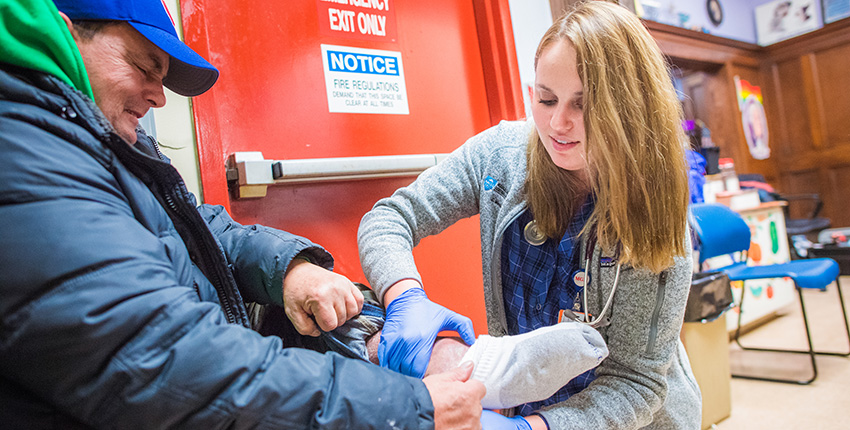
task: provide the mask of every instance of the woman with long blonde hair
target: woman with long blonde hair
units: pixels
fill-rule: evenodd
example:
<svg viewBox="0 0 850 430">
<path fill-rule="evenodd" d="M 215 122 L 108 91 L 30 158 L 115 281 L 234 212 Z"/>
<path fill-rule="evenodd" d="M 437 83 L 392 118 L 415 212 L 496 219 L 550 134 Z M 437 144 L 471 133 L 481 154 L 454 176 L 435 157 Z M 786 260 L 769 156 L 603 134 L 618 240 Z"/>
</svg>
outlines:
<svg viewBox="0 0 850 430">
<path fill-rule="evenodd" d="M 607 343 L 609 355 L 598 367 L 568 382 L 551 397 L 516 407 L 512 419 L 484 411 L 484 428 L 700 428 L 700 394 L 679 337 L 692 269 L 686 218 L 688 194 L 682 114 L 665 61 L 657 45 L 636 16 L 616 4 L 590 0 L 558 19 L 543 36 L 536 53 L 531 121 L 503 122 L 471 138 L 440 164 L 422 174 L 411 185 L 378 202 L 362 220 L 359 233 L 361 261 L 367 277 L 388 310 L 382 338 L 382 365 L 409 369 L 432 343 L 431 332 L 405 338 L 403 327 L 425 325 L 430 313 L 410 310 L 427 302 L 411 251 L 422 238 L 437 233 L 462 218 L 480 213 L 483 272 L 489 335 L 515 335 L 567 321 L 585 323 L 597 329 Z"/>
</svg>

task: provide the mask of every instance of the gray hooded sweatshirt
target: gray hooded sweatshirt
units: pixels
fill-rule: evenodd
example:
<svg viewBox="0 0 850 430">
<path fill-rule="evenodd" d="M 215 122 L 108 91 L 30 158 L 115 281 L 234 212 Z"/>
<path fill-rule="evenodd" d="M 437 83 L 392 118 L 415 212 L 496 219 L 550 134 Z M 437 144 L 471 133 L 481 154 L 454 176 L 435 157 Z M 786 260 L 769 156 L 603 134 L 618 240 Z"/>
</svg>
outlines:
<svg viewBox="0 0 850 430">
<path fill-rule="evenodd" d="M 505 121 L 471 138 L 442 162 L 424 172 L 410 185 L 379 201 L 362 219 L 358 234 L 361 262 L 367 278 L 380 297 L 394 283 L 403 279 L 421 279 L 413 260 L 412 249 L 425 237 L 439 233 L 461 219 L 480 214 L 482 265 L 489 334 L 495 336 L 507 335 L 501 279 L 500 255 L 504 230 L 527 208 L 523 187 L 526 174 L 526 152 L 529 133 L 534 125 L 529 121 L 509 122 Z M 692 273 L 691 256 L 676 257 L 673 266 L 658 274 L 623 265 L 609 315 L 612 324 L 599 330 L 609 347 L 609 355 L 596 370 L 597 378 L 584 390 L 565 401 L 539 411 L 552 429 L 699 429 L 701 420 L 701 396 L 679 336 Z M 587 288 L 589 312 L 597 316 L 611 292 L 617 265 L 601 264 L 601 248 L 596 246 L 591 257 L 590 284 Z M 686 249 L 691 249 L 689 237 L 685 237 Z M 585 244 L 583 240 L 580 248 L 584 254 Z"/>
</svg>

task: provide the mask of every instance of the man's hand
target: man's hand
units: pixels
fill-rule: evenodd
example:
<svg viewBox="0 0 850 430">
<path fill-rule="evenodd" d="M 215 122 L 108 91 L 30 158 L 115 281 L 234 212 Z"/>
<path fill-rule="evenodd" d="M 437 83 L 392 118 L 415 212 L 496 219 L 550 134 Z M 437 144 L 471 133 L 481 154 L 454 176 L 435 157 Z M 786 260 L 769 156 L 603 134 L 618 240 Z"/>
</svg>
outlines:
<svg viewBox="0 0 850 430">
<path fill-rule="evenodd" d="M 317 337 L 321 331 L 331 331 L 361 312 L 364 298 L 362 294 L 354 284 L 347 278 L 304 260 L 293 259 L 283 280 L 283 300 L 285 313 L 300 334 Z"/>
<path fill-rule="evenodd" d="M 480 403 L 486 391 L 483 384 L 478 381 L 469 379 L 473 370 L 473 362 L 465 362 L 459 367 L 447 372 L 425 377 L 423 381 L 429 391 L 435 410 L 434 416 L 435 420 L 435 429 L 480 429 L 482 408 Z"/>
</svg>

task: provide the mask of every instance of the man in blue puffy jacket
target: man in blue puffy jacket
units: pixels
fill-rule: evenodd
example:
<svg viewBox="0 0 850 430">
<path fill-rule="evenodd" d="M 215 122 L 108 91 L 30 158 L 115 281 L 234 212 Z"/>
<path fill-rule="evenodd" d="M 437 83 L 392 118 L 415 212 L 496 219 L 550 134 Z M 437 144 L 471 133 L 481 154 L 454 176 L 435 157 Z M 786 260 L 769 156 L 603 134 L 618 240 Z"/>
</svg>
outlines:
<svg viewBox="0 0 850 430">
<path fill-rule="evenodd" d="M 164 105 L 163 85 L 182 95 L 195 96 L 211 88 L 219 72 L 179 40 L 163 3 L 151 0 L 0 0 L 0 190 L 0 423 L 9 428 L 478 428 L 484 387 L 469 379 L 471 365 L 419 380 L 336 354 L 283 347 L 280 337 L 260 335 L 245 302 L 282 307 L 299 334 L 318 336 L 342 326 L 361 311 L 363 296 L 349 280 L 330 271 L 333 261 L 324 249 L 306 239 L 263 226 L 239 226 L 221 207 L 195 206 L 179 175 L 137 123 L 150 108 Z"/>
</svg>

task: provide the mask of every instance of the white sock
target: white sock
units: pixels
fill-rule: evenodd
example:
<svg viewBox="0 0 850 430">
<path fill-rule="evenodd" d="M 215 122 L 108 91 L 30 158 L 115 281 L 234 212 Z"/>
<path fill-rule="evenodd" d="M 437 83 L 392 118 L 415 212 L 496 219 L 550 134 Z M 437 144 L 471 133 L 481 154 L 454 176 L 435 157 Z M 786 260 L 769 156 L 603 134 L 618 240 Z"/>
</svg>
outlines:
<svg viewBox="0 0 850 430">
<path fill-rule="evenodd" d="M 513 336 L 493 337 L 481 334 L 460 361 L 474 361 L 475 366 L 472 377 L 483 382 L 487 391 L 481 403 L 485 409 L 510 408 L 521 404 L 547 399 L 575 377 L 599 365 L 608 354 L 607 346 L 599 333 L 588 325 L 572 321 L 568 321 Z"/>
</svg>

